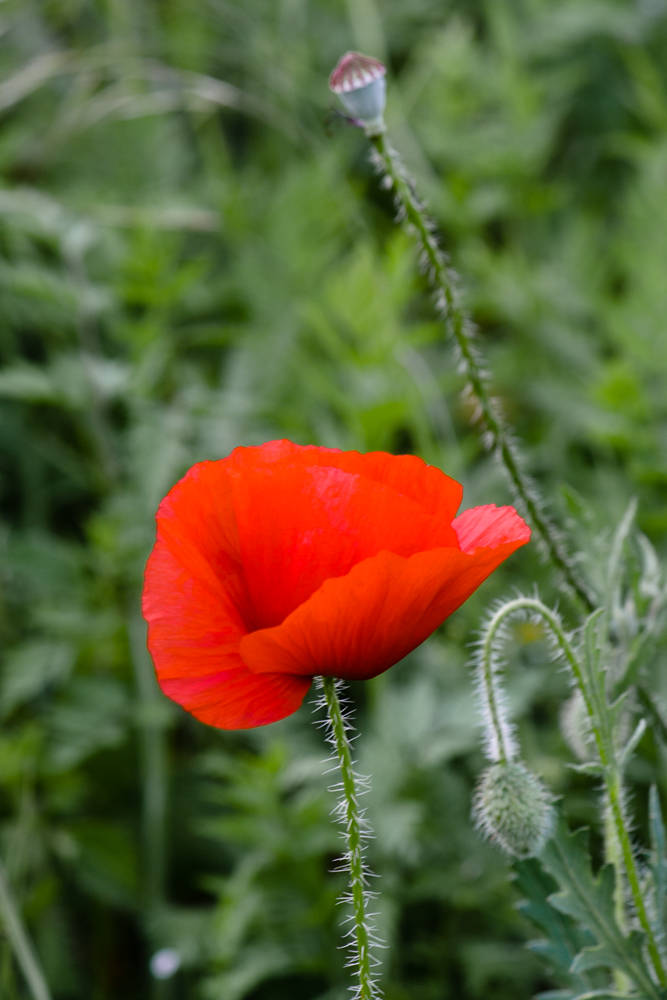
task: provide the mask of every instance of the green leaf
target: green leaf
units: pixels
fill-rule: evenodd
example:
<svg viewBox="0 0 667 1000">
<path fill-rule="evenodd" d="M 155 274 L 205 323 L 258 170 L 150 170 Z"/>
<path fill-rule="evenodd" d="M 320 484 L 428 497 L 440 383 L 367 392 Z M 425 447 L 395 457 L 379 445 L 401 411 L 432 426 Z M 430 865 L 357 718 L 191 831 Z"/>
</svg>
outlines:
<svg viewBox="0 0 667 1000">
<path fill-rule="evenodd" d="M 641 740 L 647 728 L 647 724 L 645 719 L 640 719 L 633 733 L 620 754 L 619 766 L 622 771 L 625 768 Z"/>
<path fill-rule="evenodd" d="M 127 734 L 129 717 L 127 697 L 124 687 L 112 678 L 80 677 L 73 681 L 66 698 L 51 709 L 48 716 L 48 724 L 51 736 L 49 751 L 50 765 L 54 771 L 64 771 L 74 766 L 101 749 L 120 746 Z"/>
<path fill-rule="evenodd" d="M 603 765 L 597 762 L 586 762 L 581 764 L 569 763 L 566 765 L 570 770 L 590 776 L 599 777 L 604 775 L 606 769 Z"/>
<path fill-rule="evenodd" d="M 604 635 L 604 621 L 602 617 L 604 613 L 602 609 L 597 609 L 587 619 L 583 628 L 582 656 L 583 680 L 586 691 L 587 700 L 592 703 L 594 710 L 599 713 L 601 704 L 606 702 L 606 696 L 604 684 L 605 672 L 600 666 L 601 647 Z"/>
<path fill-rule="evenodd" d="M 541 860 L 560 887 L 560 891 L 550 897 L 551 904 L 589 930 L 599 945 L 593 951 L 586 949 L 573 962 L 572 971 L 584 971 L 591 968 L 605 967 L 623 972 L 628 976 L 642 994 L 655 1000 L 661 996 L 646 967 L 642 951 L 643 935 L 636 931 L 625 937 L 615 920 L 615 874 L 612 865 L 605 865 L 595 877 L 592 873 L 588 851 L 588 833 L 584 829 L 569 835 L 561 813 L 554 835 L 541 852 Z"/>
<path fill-rule="evenodd" d="M 536 995 L 535 1000 L 637 1000 L 635 995 L 621 993 L 604 989 L 600 989 L 578 994 L 571 991 L 563 990 L 558 990 L 542 992 Z"/>
<path fill-rule="evenodd" d="M 656 785 L 652 785 L 650 789 L 649 798 L 649 818 L 651 833 L 652 848 L 657 861 L 662 862 L 667 861 L 665 830 L 661 810 L 659 796 Z"/>
<path fill-rule="evenodd" d="M 584 994 L 580 994 L 573 1000 L 637 1000 L 636 995 L 623 993 L 610 990 L 596 990 Z"/>
<path fill-rule="evenodd" d="M 60 398 L 58 386 L 54 384 L 51 374 L 39 366 L 21 363 L 5 368 L 0 374 L 0 397 L 14 399 L 36 403 L 49 403 L 58 402 Z"/>
<path fill-rule="evenodd" d="M 623 554 L 625 546 L 631 532 L 637 509 L 637 499 L 633 498 L 630 502 L 623 517 L 620 522 L 613 538 L 611 550 L 607 566 L 607 608 L 610 620 L 613 607 L 620 602 L 620 593 L 624 572 L 624 565 Z"/>
<path fill-rule="evenodd" d="M 650 790 L 649 799 L 649 822 L 651 835 L 652 855 L 650 868 L 652 873 L 654 892 L 654 906 L 657 936 L 662 940 L 667 930 L 667 843 L 657 787 L 653 785 Z"/>
<path fill-rule="evenodd" d="M 139 881 L 139 872 L 134 842 L 126 830 L 108 820 L 87 819 L 71 824 L 67 831 L 61 831 L 61 838 L 67 845 L 63 860 L 69 863 L 77 881 L 84 890 L 109 905 L 131 908 L 137 904 Z"/>
<path fill-rule="evenodd" d="M 575 1000 L 576 997 L 576 993 L 570 990 L 552 990 L 541 992 L 535 996 L 535 1000 Z"/>
<path fill-rule="evenodd" d="M 532 858 L 513 864 L 515 885 L 527 897 L 518 904 L 519 911 L 539 927 L 546 935 L 546 940 L 530 942 L 528 948 L 550 963 L 558 973 L 568 976 L 574 959 L 583 947 L 594 942 L 591 934 L 577 925 L 575 921 L 552 906 L 548 900 L 559 887 L 553 878 L 545 871 L 539 860 Z M 578 976 L 576 984 L 580 988 L 598 985 Z"/>
<path fill-rule="evenodd" d="M 18 707 L 53 686 L 64 682 L 68 677 L 74 664 L 75 652 L 71 644 L 65 642 L 37 640 L 25 644 L 7 656 L 0 683 L 0 715 L 5 718 Z"/>
</svg>

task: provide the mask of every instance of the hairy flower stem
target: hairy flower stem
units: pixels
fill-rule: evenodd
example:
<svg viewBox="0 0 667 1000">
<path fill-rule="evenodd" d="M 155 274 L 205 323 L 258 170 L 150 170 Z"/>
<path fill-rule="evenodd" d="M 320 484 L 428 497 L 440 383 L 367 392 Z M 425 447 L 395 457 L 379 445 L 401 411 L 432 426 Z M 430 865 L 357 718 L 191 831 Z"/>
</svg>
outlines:
<svg viewBox="0 0 667 1000">
<path fill-rule="evenodd" d="M 494 666 L 493 651 L 498 632 L 501 628 L 505 617 L 503 606 L 489 620 L 485 629 L 479 657 L 479 687 L 485 710 L 484 714 L 490 723 L 491 730 L 488 754 L 494 762 L 506 763 L 514 759 L 515 755 L 511 731 L 504 712 Z"/>
<path fill-rule="evenodd" d="M 40 963 L 22 919 L 21 913 L 11 888 L 4 865 L 0 861 L 0 913 L 5 926 L 5 930 L 17 961 L 29 986 L 33 1000 L 51 1000 L 51 994 Z"/>
<path fill-rule="evenodd" d="M 503 621 L 515 614 L 526 611 L 541 618 L 547 625 L 559 649 L 567 661 L 584 701 L 598 753 L 601 775 L 604 781 L 612 820 L 624 869 L 638 921 L 646 936 L 647 949 L 658 980 L 662 987 L 667 986 L 667 977 L 643 895 L 640 876 L 630 834 L 624 803 L 622 773 L 613 737 L 611 713 L 604 694 L 604 674 L 598 665 L 594 676 L 589 676 L 568 638 L 558 615 L 538 599 L 521 597 L 508 602 L 495 613 L 487 626 L 481 647 L 481 656 L 490 661 L 493 653 L 493 637 L 488 641 L 488 631 L 492 626 L 494 636 L 498 636 Z M 597 664 L 599 658 L 596 649 L 584 650 L 588 662 Z M 585 641 L 590 647 L 594 643 L 593 630 L 588 627 L 585 631 Z"/>
<path fill-rule="evenodd" d="M 400 219 L 405 221 L 415 238 L 436 295 L 437 307 L 458 350 L 465 375 L 475 397 L 493 448 L 505 469 L 519 504 L 536 530 L 554 565 L 589 613 L 594 609 L 595 603 L 585 583 L 581 578 L 555 527 L 543 512 L 543 505 L 532 482 L 521 468 L 515 445 L 488 388 L 487 379 L 474 340 L 474 329 L 469 317 L 459 302 L 455 287 L 456 278 L 434 234 L 434 228 L 396 152 L 388 143 L 384 134 L 369 135 L 375 150 L 375 163 L 394 193 Z"/>
<path fill-rule="evenodd" d="M 350 899 L 352 906 L 352 921 L 354 940 L 355 964 L 359 979 L 357 997 L 361 1000 L 372 1000 L 379 995 L 373 979 L 370 950 L 373 940 L 366 913 L 367 879 L 363 855 L 364 824 L 358 801 L 357 777 L 354 770 L 351 747 L 347 732 L 346 722 L 338 695 L 335 678 L 323 677 L 322 683 L 330 727 L 330 736 L 337 755 L 342 777 L 341 818 L 344 824 L 348 851 L 347 856 L 350 875 Z"/>
</svg>

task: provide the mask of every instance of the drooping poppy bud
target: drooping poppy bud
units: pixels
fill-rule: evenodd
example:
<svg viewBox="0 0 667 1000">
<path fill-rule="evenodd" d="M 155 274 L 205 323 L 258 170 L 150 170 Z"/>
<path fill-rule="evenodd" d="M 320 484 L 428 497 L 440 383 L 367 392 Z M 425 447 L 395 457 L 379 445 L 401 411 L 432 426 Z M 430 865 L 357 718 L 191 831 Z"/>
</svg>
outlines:
<svg viewBox="0 0 667 1000">
<path fill-rule="evenodd" d="M 354 52 L 348 52 L 342 57 L 330 76 L 329 83 L 331 90 L 338 95 L 342 103 L 352 116 L 360 121 L 368 133 L 375 133 L 385 130 L 383 117 L 386 99 L 385 68 L 383 64 L 374 58 Z"/>
<path fill-rule="evenodd" d="M 539 852 L 550 835 L 553 821 L 553 812 L 550 793 L 539 778 L 518 761 L 493 763 L 483 774 L 476 793 L 473 812 L 477 825 L 490 840 L 496 843 L 507 853 L 518 858 L 532 857 Z"/>
</svg>

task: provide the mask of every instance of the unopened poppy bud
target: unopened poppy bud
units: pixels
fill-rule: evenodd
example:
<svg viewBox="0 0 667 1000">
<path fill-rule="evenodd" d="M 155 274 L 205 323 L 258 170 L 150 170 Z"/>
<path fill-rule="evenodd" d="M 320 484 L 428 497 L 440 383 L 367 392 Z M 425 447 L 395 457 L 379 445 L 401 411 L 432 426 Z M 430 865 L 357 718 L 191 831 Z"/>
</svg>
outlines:
<svg viewBox="0 0 667 1000">
<path fill-rule="evenodd" d="M 482 774 L 475 798 L 473 812 L 477 825 L 489 839 L 497 843 L 506 853 L 519 858 L 531 857 L 538 853 L 550 835 L 553 817 L 550 794 L 540 779 L 519 762 L 495 763 Z"/>
<path fill-rule="evenodd" d="M 329 83 L 331 90 L 337 94 L 348 112 L 362 123 L 368 133 L 373 134 L 384 130 L 383 116 L 386 99 L 385 66 L 376 59 L 354 52 L 348 52 L 342 57 L 330 76 Z"/>
</svg>

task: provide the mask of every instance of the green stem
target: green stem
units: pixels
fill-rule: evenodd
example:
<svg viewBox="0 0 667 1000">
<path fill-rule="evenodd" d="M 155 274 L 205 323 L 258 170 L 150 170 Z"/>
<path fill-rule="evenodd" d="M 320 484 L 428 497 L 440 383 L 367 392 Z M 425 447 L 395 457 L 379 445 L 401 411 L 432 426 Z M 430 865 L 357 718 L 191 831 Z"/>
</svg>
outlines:
<svg viewBox="0 0 667 1000">
<path fill-rule="evenodd" d="M 51 1000 L 51 994 L 39 960 L 26 929 L 17 903 L 15 899 L 3 864 L 0 861 L 0 909 L 10 943 L 27 982 L 34 1000 Z"/>
<path fill-rule="evenodd" d="M 637 918 L 646 936 L 647 948 L 660 985 L 667 986 L 667 977 L 645 903 L 623 802 L 622 774 L 618 762 L 611 731 L 608 706 L 597 689 L 588 683 L 581 665 L 567 636 L 558 615 L 536 598 L 519 598 L 505 604 L 493 618 L 496 634 L 502 621 L 512 614 L 525 610 L 538 614 L 548 625 L 571 669 L 584 700 L 595 740 L 609 802 L 609 806 L 626 876 L 631 893 Z"/>
<path fill-rule="evenodd" d="M 455 278 L 434 234 L 434 227 L 417 195 L 396 153 L 387 142 L 383 133 L 368 136 L 375 149 L 377 166 L 384 174 L 394 191 L 400 218 L 404 218 L 415 237 L 435 291 L 438 308 L 458 349 L 467 380 L 475 396 L 494 449 L 505 469 L 520 505 L 539 535 L 552 561 L 589 613 L 594 609 L 595 603 L 585 583 L 581 578 L 555 527 L 542 511 L 543 505 L 532 482 L 521 469 L 515 446 L 494 401 L 489 393 L 486 376 L 474 342 L 473 325 L 459 302 L 454 286 Z"/>
<path fill-rule="evenodd" d="M 368 923 L 366 908 L 367 891 L 366 887 L 367 871 L 364 863 L 363 850 L 364 827 L 358 801 L 357 779 L 347 729 L 334 678 L 322 677 L 322 683 L 330 727 L 331 741 L 337 755 L 342 777 L 341 817 L 345 826 L 348 852 L 347 857 L 350 875 L 350 901 L 352 905 L 352 913 L 355 959 L 359 980 L 357 997 L 361 1000 L 373 1000 L 378 994 L 372 975 L 370 949 L 373 943 L 372 933 Z"/>
<path fill-rule="evenodd" d="M 624 879 L 625 871 L 623 857 L 617 835 L 616 826 L 608 798 L 604 810 L 604 852 L 605 862 L 612 865 L 616 871 L 615 902 L 615 917 L 618 925 L 625 934 L 627 928 L 627 918 L 624 894 Z"/>
<path fill-rule="evenodd" d="M 493 649 L 497 634 L 505 617 L 504 612 L 505 606 L 494 613 L 488 622 L 484 631 L 484 636 L 479 655 L 479 681 L 486 704 L 496 746 L 491 745 L 490 754 L 494 762 L 505 763 L 513 759 L 515 755 L 511 739 L 511 735 L 507 730 L 496 681 L 493 660 Z"/>
<path fill-rule="evenodd" d="M 611 809 L 624 863 L 625 870 L 639 923 L 646 935 L 648 951 L 659 982 L 662 987 L 667 987 L 667 976 L 649 918 L 642 892 L 638 870 L 623 806 L 623 794 L 620 774 L 617 767 L 613 765 L 605 779 Z"/>
<path fill-rule="evenodd" d="M 133 665 L 140 709 L 139 720 L 142 757 L 142 816 L 144 896 L 149 920 L 153 920 L 164 903 L 165 895 L 166 848 L 165 841 L 168 780 L 164 704 L 146 646 L 146 630 L 143 621 L 136 616 L 132 616 L 129 623 L 129 633 Z"/>
</svg>

